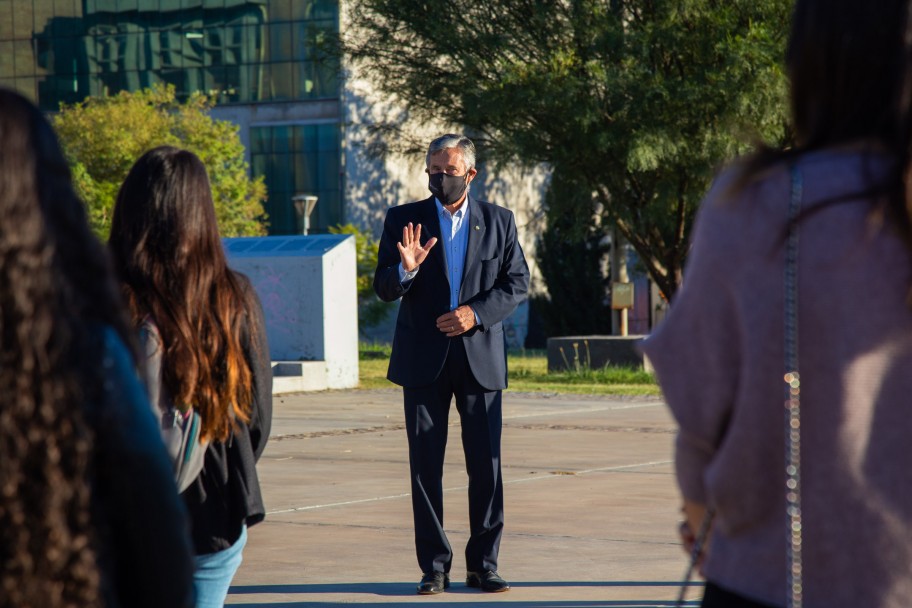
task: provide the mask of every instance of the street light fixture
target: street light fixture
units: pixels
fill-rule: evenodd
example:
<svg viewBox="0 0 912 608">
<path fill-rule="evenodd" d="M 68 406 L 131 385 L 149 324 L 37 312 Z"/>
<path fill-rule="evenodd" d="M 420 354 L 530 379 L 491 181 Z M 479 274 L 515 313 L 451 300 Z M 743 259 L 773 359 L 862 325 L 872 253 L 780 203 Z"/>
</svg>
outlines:
<svg viewBox="0 0 912 608">
<path fill-rule="evenodd" d="M 318 201 L 318 196 L 310 194 L 297 194 L 292 197 L 295 210 L 297 215 L 301 221 L 303 235 L 307 235 L 309 231 L 310 225 L 309 217 Z"/>
</svg>

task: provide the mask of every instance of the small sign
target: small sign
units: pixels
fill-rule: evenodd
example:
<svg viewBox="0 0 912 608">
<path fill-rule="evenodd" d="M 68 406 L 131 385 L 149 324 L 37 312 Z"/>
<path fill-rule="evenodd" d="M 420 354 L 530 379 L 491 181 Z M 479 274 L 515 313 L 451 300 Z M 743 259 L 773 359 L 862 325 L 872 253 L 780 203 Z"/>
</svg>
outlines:
<svg viewBox="0 0 912 608">
<path fill-rule="evenodd" d="M 613 282 L 611 294 L 611 308 L 616 310 L 630 308 L 634 307 L 634 284 L 625 282 Z"/>
</svg>

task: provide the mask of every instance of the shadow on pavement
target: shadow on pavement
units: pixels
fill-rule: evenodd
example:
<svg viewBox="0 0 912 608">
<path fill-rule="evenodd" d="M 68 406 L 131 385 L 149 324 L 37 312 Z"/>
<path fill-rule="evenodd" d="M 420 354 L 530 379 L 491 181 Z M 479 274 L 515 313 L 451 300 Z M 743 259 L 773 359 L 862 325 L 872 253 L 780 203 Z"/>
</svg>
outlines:
<svg viewBox="0 0 912 608">
<path fill-rule="evenodd" d="M 514 604 L 527 608 L 673 608 L 677 605 L 672 600 L 634 600 L 630 601 L 618 600 L 601 601 L 595 600 L 554 600 L 538 601 L 520 600 Z M 229 608 L 235 606 L 242 606 L 246 608 L 330 608 L 334 606 L 357 606 L 363 608 L 401 607 L 415 606 L 415 602 L 389 603 L 377 603 L 341 601 L 319 601 L 264 603 L 232 603 Z M 441 605 L 447 608 L 475 608 L 496 603 L 511 604 L 510 600 L 504 595 L 500 595 L 497 599 L 486 602 L 475 601 L 469 602 L 456 602 L 442 601 Z M 699 600 L 688 600 L 681 605 L 686 608 L 700 608 Z"/>
<path fill-rule="evenodd" d="M 288 584 L 232 586 L 228 596 L 234 600 L 231 606 L 243 606 L 247 608 L 312 608 L 351 605 L 369 608 L 404 606 L 414 606 L 416 582 L 389 582 L 383 583 Z M 680 588 L 680 582 L 670 581 L 546 581 L 510 583 L 514 589 L 529 589 L 543 587 L 636 587 L 660 587 L 666 589 L 660 595 L 668 594 L 669 598 L 658 600 L 558 600 L 528 601 L 528 590 L 521 600 L 513 601 L 509 593 L 492 595 L 489 602 L 481 602 L 479 591 L 465 587 L 461 582 L 455 581 L 453 586 L 440 596 L 434 596 L 441 599 L 456 596 L 473 596 L 473 601 L 443 601 L 447 608 L 463 608 L 476 607 L 485 603 L 520 603 L 527 608 L 622 608 L 671 607 L 675 605 L 673 589 Z M 344 600 L 330 601 L 315 598 L 288 602 L 238 602 L 241 596 L 255 594 L 299 594 L 303 595 L 338 594 L 350 595 Z M 372 596 L 407 598 L 411 601 L 377 603 L 354 601 L 356 597 Z M 688 600 L 683 605 L 689 607 L 699 607 L 699 600 Z M 689 587 L 703 587 L 702 582 L 690 582 Z"/>
</svg>

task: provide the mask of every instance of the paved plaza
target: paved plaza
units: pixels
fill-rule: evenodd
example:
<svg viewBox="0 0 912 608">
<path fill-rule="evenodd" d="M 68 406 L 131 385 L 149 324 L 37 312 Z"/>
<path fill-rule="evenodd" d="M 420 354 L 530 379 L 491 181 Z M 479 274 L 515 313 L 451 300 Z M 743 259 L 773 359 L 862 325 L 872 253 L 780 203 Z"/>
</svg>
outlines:
<svg viewBox="0 0 912 608">
<path fill-rule="evenodd" d="M 297 608 L 351 605 L 369 606 L 444 605 L 448 608 L 487 605 L 536 608 L 570 608 L 674 606 L 686 562 L 675 533 L 679 504 L 671 460 L 675 425 L 662 401 L 649 397 L 602 397 L 504 392 L 503 450 L 506 516 L 499 571 L 514 587 L 502 594 L 484 594 L 464 586 L 465 564 L 463 554 L 468 529 L 466 477 L 455 405 L 452 409 L 445 477 L 445 526 L 455 553 L 450 590 L 437 596 L 417 596 L 414 589 L 421 575 L 414 555 L 407 452 L 399 390 L 336 391 L 276 395 L 272 436 L 259 468 L 268 513 L 266 521 L 251 529 L 244 559 L 228 598 L 228 606 Z M 687 606 L 696 606 L 701 589 L 697 584 L 689 593 Z"/>
</svg>

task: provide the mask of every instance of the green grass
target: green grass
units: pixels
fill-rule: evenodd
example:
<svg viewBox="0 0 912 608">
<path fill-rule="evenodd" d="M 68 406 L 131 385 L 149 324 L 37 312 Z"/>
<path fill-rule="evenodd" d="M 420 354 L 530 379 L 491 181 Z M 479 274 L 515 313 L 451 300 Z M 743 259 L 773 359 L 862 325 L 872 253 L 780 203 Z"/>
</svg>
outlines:
<svg viewBox="0 0 912 608">
<path fill-rule="evenodd" d="M 547 359 L 543 351 L 526 351 L 508 353 L 509 386 L 511 391 L 586 394 L 659 395 L 659 389 L 653 376 L 645 371 L 627 367 L 608 367 L 601 369 L 590 369 L 583 366 L 578 370 L 551 373 L 547 372 Z M 396 388 L 386 377 L 390 347 L 385 345 L 361 344 L 359 349 L 360 389 Z"/>
</svg>

